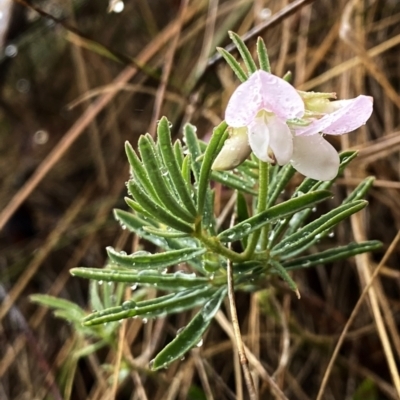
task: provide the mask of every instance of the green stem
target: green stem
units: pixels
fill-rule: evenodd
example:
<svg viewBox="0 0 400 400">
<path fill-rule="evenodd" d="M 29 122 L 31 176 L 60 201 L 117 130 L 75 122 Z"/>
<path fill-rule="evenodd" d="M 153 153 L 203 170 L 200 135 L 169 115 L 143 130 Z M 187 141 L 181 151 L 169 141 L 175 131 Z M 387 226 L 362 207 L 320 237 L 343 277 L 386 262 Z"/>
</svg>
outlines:
<svg viewBox="0 0 400 400">
<path fill-rule="evenodd" d="M 220 242 L 218 238 L 212 236 L 208 236 L 206 232 L 202 231 L 201 232 L 197 232 L 196 237 L 210 250 L 216 253 L 224 256 L 233 262 L 242 262 L 247 259 L 244 253 L 240 254 L 227 248 Z"/>
<path fill-rule="evenodd" d="M 264 162 L 260 160 L 259 163 L 259 178 L 258 199 L 256 215 L 262 212 L 267 208 L 267 201 L 269 181 L 269 163 Z M 260 238 L 261 230 L 259 230 L 250 235 L 247 247 L 242 254 L 245 258 L 245 259 L 249 259 L 253 254 L 256 248 L 259 238 Z"/>
</svg>

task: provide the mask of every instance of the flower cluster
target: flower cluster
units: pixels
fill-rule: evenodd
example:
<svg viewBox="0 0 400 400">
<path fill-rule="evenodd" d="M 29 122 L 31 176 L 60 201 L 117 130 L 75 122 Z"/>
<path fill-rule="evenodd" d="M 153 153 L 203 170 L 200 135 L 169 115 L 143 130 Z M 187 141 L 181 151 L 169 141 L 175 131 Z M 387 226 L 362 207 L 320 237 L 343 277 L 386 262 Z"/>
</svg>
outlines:
<svg viewBox="0 0 400 400">
<path fill-rule="evenodd" d="M 338 101 L 329 101 L 335 94 L 300 92 L 283 79 L 264 71 L 259 70 L 237 88 L 228 102 L 225 117 L 226 122 L 231 128 L 231 134 L 214 163 L 213 169 L 218 170 L 234 169 L 253 151 L 260 160 L 280 165 L 291 163 L 294 168 L 305 176 L 318 180 L 331 180 L 337 176 L 339 165 L 339 157 L 334 147 L 324 139 L 323 134 L 340 135 L 354 130 L 366 123 L 372 112 L 373 101 L 372 97 L 361 95 L 354 99 Z"/>
</svg>

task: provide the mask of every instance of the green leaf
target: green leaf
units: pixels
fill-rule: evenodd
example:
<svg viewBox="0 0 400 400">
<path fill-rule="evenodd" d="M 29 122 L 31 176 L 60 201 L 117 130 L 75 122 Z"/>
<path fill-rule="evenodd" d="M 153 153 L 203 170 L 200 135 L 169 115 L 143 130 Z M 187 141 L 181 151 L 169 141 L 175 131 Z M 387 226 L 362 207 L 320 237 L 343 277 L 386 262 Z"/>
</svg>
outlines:
<svg viewBox="0 0 400 400">
<path fill-rule="evenodd" d="M 182 167 L 182 175 L 187 185 L 189 186 L 192 184 L 191 181 L 191 173 L 192 159 L 191 154 L 187 154 L 184 158 L 183 160 Z"/>
<path fill-rule="evenodd" d="M 350 194 L 343 202 L 343 204 L 345 204 L 355 200 L 359 200 L 364 198 L 367 193 L 372 186 L 375 179 L 374 177 L 368 177 L 361 182 Z"/>
<path fill-rule="evenodd" d="M 215 288 L 203 287 L 202 288 L 192 289 L 159 297 L 154 299 L 137 302 L 128 300 L 120 306 L 93 313 L 85 318 L 82 323 L 86 326 L 90 326 L 133 317 L 140 316 L 147 318 L 152 318 L 158 316 L 181 312 L 195 307 L 204 304 L 215 291 Z"/>
<path fill-rule="evenodd" d="M 175 158 L 177 162 L 179 167 L 181 168 L 183 163 L 183 150 L 181 141 L 178 139 L 177 139 L 174 144 L 174 152 Z"/>
<path fill-rule="evenodd" d="M 56 310 L 59 309 L 69 311 L 73 311 L 74 313 L 83 317 L 85 313 L 78 305 L 68 300 L 55 297 L 50 295 L 40 294 L 34 294 L 28 298 L 33 302 Z"/>
<path fill-rule="evenodd" d="M 152 234 L 143 228 L 149 222 L 142 219 L 133 213 L 118 209 L 114 209 L 114 215 L 116 219 L 121 225 L 123 229 L 127 229 L 132 232 L 154 244 L 159 247 L 166 248 L 167 246 L 167 241 L 159 237 Z"/>
<path fill-rule="evenodd" d="M 300 294 L 296 284 L 290 276 L 285 268 L 277 261 L 271 258 L 270 263 L 272 267 L 272 271 L 278 274 L 288 285 L 291 290 L 295 292 L 298 298 L 300 298 Z"/>
<path fill-rule="evenodd" d="M 248 179 L 244 179 L 244 178 L 231 172 L 225 171 L 212 171 L 211 175 L 213 180 L 233 189 L 235 189 L 241 192 L 246 193 L 253 195 L 257 195 L 257 191 L 253 189 L 253 184 L 248 182 Z"/>
<path fill-rule="evenodd" d="M 257 71 L 257 67 L 252 57 L 250 52 L 240 36 L 235 33 L 231 31 L 230 30 L 229 35 L 231 39 L 237 48 L 245 64 L 248 71 L 248 77 L 252 74 Z"/>
<path fill-rule="evenodd" d="M 143 229 L 147 232 L 153 235 L 165 238 L 179 238 L 188 237 L 188 234 L 183 232 L 176 231 L 165 227 L 161 228 L 157 228 L 149 226 L 144 226 Z"/>
<path fill-rule="evenodd" d="M 260 37 L 258 37 L 257 42 L 257 52 L 259 61 L 260 69 L 270 73 L 271 69 L 267 50 L 264 40 Z"/>
<path fill-rule="evenodd" d="M 159 205 L 153 202 L 141 188 L 136 183 L 131 181 L 128 185 L 129 190 L 141 207 L 147 211 L 151 215 L 157 216 L 157 219 L 162 222 L 175 229 L 188 233 L 193 233 L 193 227 L 188 224 L 169 212 L 165 209 Z M 126 203 L 135 211 L 135 202 L 128 198 L 125 198 Z"/>
<path fill-rule="evenodd" d="M 197 214 L 193 200 L 190 194 L 190 190 L 182 176 L 179 164 L 178 164 L 171 141 L 171 135 L 168 121 L 164 116 L 160 121 L 157 129 L 158 141 L 163 160 L 176 191 L 182 203 L 193 217 Z"/>
<path fill-rule="evenodd" d="M 214 129 L 210 142 L 205 152 L 200 171 L 198 184 L 197 197 L 197 202 L 198 214 L 202 215 L 204 210 L 204 206 L 209 188 L 209 183 L 211 172 L 211 167 L 218 153 L 217 152 L 220 143 L 224 141 L 228 135 L 227 130 L 227 125 L 224 121 Z"/>
<path fill-rule="evenodd" d="M 148 270 L 137 272 L 133 271 L 109 268 L 104 269 L 79 267 L 71 269 L 70 272 L 72 275 L 88 279 L 110 282 L 120 282 L 125 283 L 128 285 L 137 284 L 156 287 L 161 290 L 172 291 L 181 290 L 198 286 L 206 286 L 209 282 L 208 278 L 198 277 L 193 273 L 186 273 L 179 271 L 169 274 L 161 274 L 159 272 Z"/>
<path fill-rule="evenodd" d="M 111 247 L 107 247 L 107 252 L 109 257 L 112 262 L 127 268 L 140 269 L 153 269 L 151 268 L 159 269 L 163 269 L 189 260 L 204 254 L 207 250 L 203 248 L 198 249 L 194 248 L 184 248 L 184 249 L 168 251 L 161 253 L 152 254 L 147 252 L 139 251 L 131 255 L 128 255 L 124 252 L 119 252 Z"/>
<path fill-rule="evenodd" d="M 290 165 L 292 164 L 288 164 L 283 167 L 280 170 L 274 177 L 271 183 L 269 190 L 268 203 L 268 207 L 272 206 L 276 201 L 279 196 L 286 187 L 288 183 L 295 173 L 297 171 Z"/>
<path fill-rule="evenodd" d="M 236 207 L 237 221 L 240 223 L 248 219 L 250 216 L 248 209 L 247 203 L 246 199 L 242 193 L 237 191 Z M 247 241 L 248 237 L 246 236 L 242 238 L 242 244 L 244 250 L 247 246 Z"/>
<path fill-rule="evenodd" d="M 287 201 L 274 206 L 236 225 L 232 228 L 228 229 L 221 233 L 218 237 L 222 242 L 230 242 L 238 240 L 271 222 L 278 219 L 294 213 L 318 203 L 333 196 L 329 191 L 316 191 Z"/>
<path fill-rule="evenodd" d="M 151 368 L 154 370 L 167 367 L 171 363 L 177 359 L 181 359 L 184 354 L 200 342 L 202 336 L 210 324 L 220 307 L 222 302 L 226 295 L 227 289 L 223 286 L 212 296 L 198 313 L 189 323 L 185 328 L 180 331 L 177 335 L 154 359 Z"/>
<path fill-rule="evenodd" d="M 142 164 L 129 142 L 125 142 L 125 151 L 127 155 L 129 162 L 131 166 L 132 174 L 134 175 L 135 179 L 155 202 L 160 203 L 158 196 Z"/>
<path fill-rule="evenodd" d="M 139 148 L 141 155 L 142 161 L 151 182 L 156 191 L 159 198 L 168 210 L 174 215 L 185 221 L 190 223 L 194 221 L 195 215 L 191 214 L 177 202 L 163 175 L 166 175 L 170 172 L 165 168 L 161 167 L 157 161 L 157 155 L 153 148 L 150 137 L 148 135 L 139 137 Z M 144 205 L 137 199 L 136 199 L 140 205 Z"/>
<path fill-rule="evenodd" d="M 224 58 L 227 63 L 231 68 L 241 82 L 245 82 L 247 80 L 247 76 L 241 66 L 237 61 L 229 52 L 222 48 L 218 47 L 217 46 L 217 50 L 220 55 Z"/>
<path fill-rule="evenodd" d="M 280 255 L 283 253 L 287 255 L 311 242 L 316 236 L 330 229 L 344 219 L 366 207 L 367 203 L 368 202 L 359 200 L 346 204 L 340 206 L 331 211 L 314 221 L 300 229 L 295 233 L 283 239 L 280 243 L 276 245 L 272 251 L 272 256 Z"/>
<path fill-rule="evenodd" d="M 199 180 L 201 165 L 199 158 L 202 154 L 196 133 L 197 129 L 196 127 L 190 124 L 185 124 L 184 128 L 184 134 L 185 142 L 189 151 L 191 155 L 191 165 L 196 182 L 200 181 Z"/>
<path fill-rule="evenodd" d="M 311 267 L 318 265 L 325 264 L 349 258 L 355 255 L 364 253 L 376 250 L 382 247 L 382 243 L 378 241 L 367 241 L 360 243 L 351 243 L 347 245 L 323 251 L 315 254 L 311 254 L 288 261 L 284 261 L 282 264 L 286 270 L 292 270 Z"/>
</svg>

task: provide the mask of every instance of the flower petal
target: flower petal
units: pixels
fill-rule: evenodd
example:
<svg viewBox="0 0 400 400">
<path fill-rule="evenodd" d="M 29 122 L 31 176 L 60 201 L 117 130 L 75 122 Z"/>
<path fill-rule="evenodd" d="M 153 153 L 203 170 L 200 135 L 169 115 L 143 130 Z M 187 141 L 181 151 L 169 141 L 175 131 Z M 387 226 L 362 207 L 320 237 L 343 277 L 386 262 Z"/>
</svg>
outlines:
<svg viewBox="0 0 400 400">
<path fill-rule="evenodd" d="M 257 114 L 262 108 L 262 104 L 261 87 L 258 75 L 255 73 L 246 81 L 238 86 L 232 95 L 227 105 L 225 113 L 225 120 L 229 126 L 237 128 L 247 126 L 253 121 Z"/>
<path fill-rule="evenodd" d="M 371 115 L 373 110 L 373 97 L 361 95 L 356 98 L 348 100 L 342 100 L 333 106 L 335 109 L 338 105 L 342 107 L 335 111 L 322 117 L 321 119 L 313 121 L 309 126 L 295 130 L 296 135 L 305 136 L 313 135 L 319 132 L 335 135 L 339 135 L 350 132 L 365 124 Z"/>
<path fill-rule="evenodd" d="M 225 142 L 220 152 L 214 161 L 212 166 L 212 170 L 217 170 L 224 171 L 233 169 L 242 163 L 251 153 L 251 149 L 249 145 L 247 132 L 247 128 L 239 128 L 233 129 L 231 135 Z"/>
<path fill-rule="evenodd" d="M 337 176 L 340 162 L 338 153 L 332 145 L 324 139 L 321 135 L 317 134 L 318 135 L 306 136 L 295 136 L 293 139 L 293 153 L 291 161 L 292 166 L 299 172 L 304 175 L 315 180 L 326 181 L 333 179 Z"/>
<path fill-rule="evenodd" d="M 275 114 L 283 120 L 291 119 L 304 116 L 305 107 L 301 97 L 295 88 L 283 79 L 280 78 L 272 74 L 259 70 L 251 76 L 257 75 L 261 89 L 262 99 L 262 108 Z"/>
<path fill-rule="evenodd" d="M 281 119 L 274 115 L 258 117 L 248 128 L 249 143 L 255 155 L 261 160 L 265 162 L 276 163 L 283 165 L 289 162 L 291 158 L 293 150 L 293 138 L 290 129 Z"/>
<path fill-rule="evenodd" d="M 269 153 L 269 149 L 270 135 L 268 127 L 265 123 L 264 118 L 256 118 L 253 122 L 248 128 L 248 138 L 250 146 L 253 152 L 261 161 L 275 163 L 274 159 L 270 158 Z"/>
<path fill-rule="evenodd" d="M 287 164 L 290 160 L 292 156 L 293 150 L 293 139 L 292 134 L 289 128 L 286 123 L 281 120 L 278 117 L 274 116 L 267 118 L 267 126 L 269 131 L 270 137 L 270 142 L 269 146 L 273 153 L 275 157 L 276 161 L 279 165 L 283 165 Z"/>
</svg>

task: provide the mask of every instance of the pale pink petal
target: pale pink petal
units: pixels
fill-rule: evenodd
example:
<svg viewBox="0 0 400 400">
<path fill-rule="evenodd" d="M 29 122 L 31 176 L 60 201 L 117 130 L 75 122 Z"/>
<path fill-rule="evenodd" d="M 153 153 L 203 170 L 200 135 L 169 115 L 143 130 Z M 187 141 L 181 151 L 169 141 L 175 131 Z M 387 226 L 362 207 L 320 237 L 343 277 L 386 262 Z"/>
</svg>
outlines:
<svg viewBox="0 0 400 400">
<path fill-rule="evenodd" d="M 340 162 L 338 153 L 333 146 L 329 143 L 320 135 L 316 134 L 311 136 L 295 136 L 293 139 L 293 153 L 291 161 L 292 166 L 299 172 L 304 175 L 315 180 L 327 181 L 336 177 L 338 172 Z"/>
<path fill-rule="evenodd" d="M 221 170 L 219 171 L 231 170 L 239 165 L 250 155 L 251 151 L 248 140 L 247 128 L 237 128 L 233 129 L 231 135 L 225 142 L 220 152 L 216 158 L 212 166 L 212 170 Z"/>
<path fill-rule="evenodd" d="M 341 108 L 325 116 L 318 120 L 313 121 L 309 126 L 295 130 L 296 135 L 303 136 L 313 135 L 319 132 L 335 135 L 339 135 L 350 132 L 365 124 L 371 115 L 373 110 L 373 98 L 368 96 L 361 95 L 354 99 L 340 101 Z"/>
<path fill-rule="evenodd" d="M 261 160 L 265 162 L 275 162 L 275 160 L 270 157 L 269 152 L 269 148 L 270 136 L 268 128 L 265 123 L 264 118 L 256 118 L 253 122 L 248 128 L 248 137 L 250 146 L 254 154 Z"/>
<path fill-rule="evenodd" d="M 274 154 L 276 161 L 279 165 L 283 165 L 287 164 L 290 160 L 292 156 L 293 150 L 293 139 L 292 134 L 287 124 L 275 116 L 267 117 L 267 125 L 269 132 L 270 138 L 270 142 L 269 146 Z"/>
<path fill-rule="evenodd" d="M 283 79 L 264 71 L 259 70 L 251 76 L 257 75 L 261 87 L 262 101 L 262 108 L 275 114 L 279 117 L 284 120 L 302 117 L 304 114 L 305 109 L 304 102 L 295 88 Z"/>
<path fill-rule="evenodd" d="M 237 128 L 247 126 L 253 121 L 257 114 L 262 108 L 262 100 L 260 80 L 256 72 L 245 82 L 238 86 L 232 95 L 227 105 L 225 113 L 225 120 L 229 126 Z"/>
</svg>

